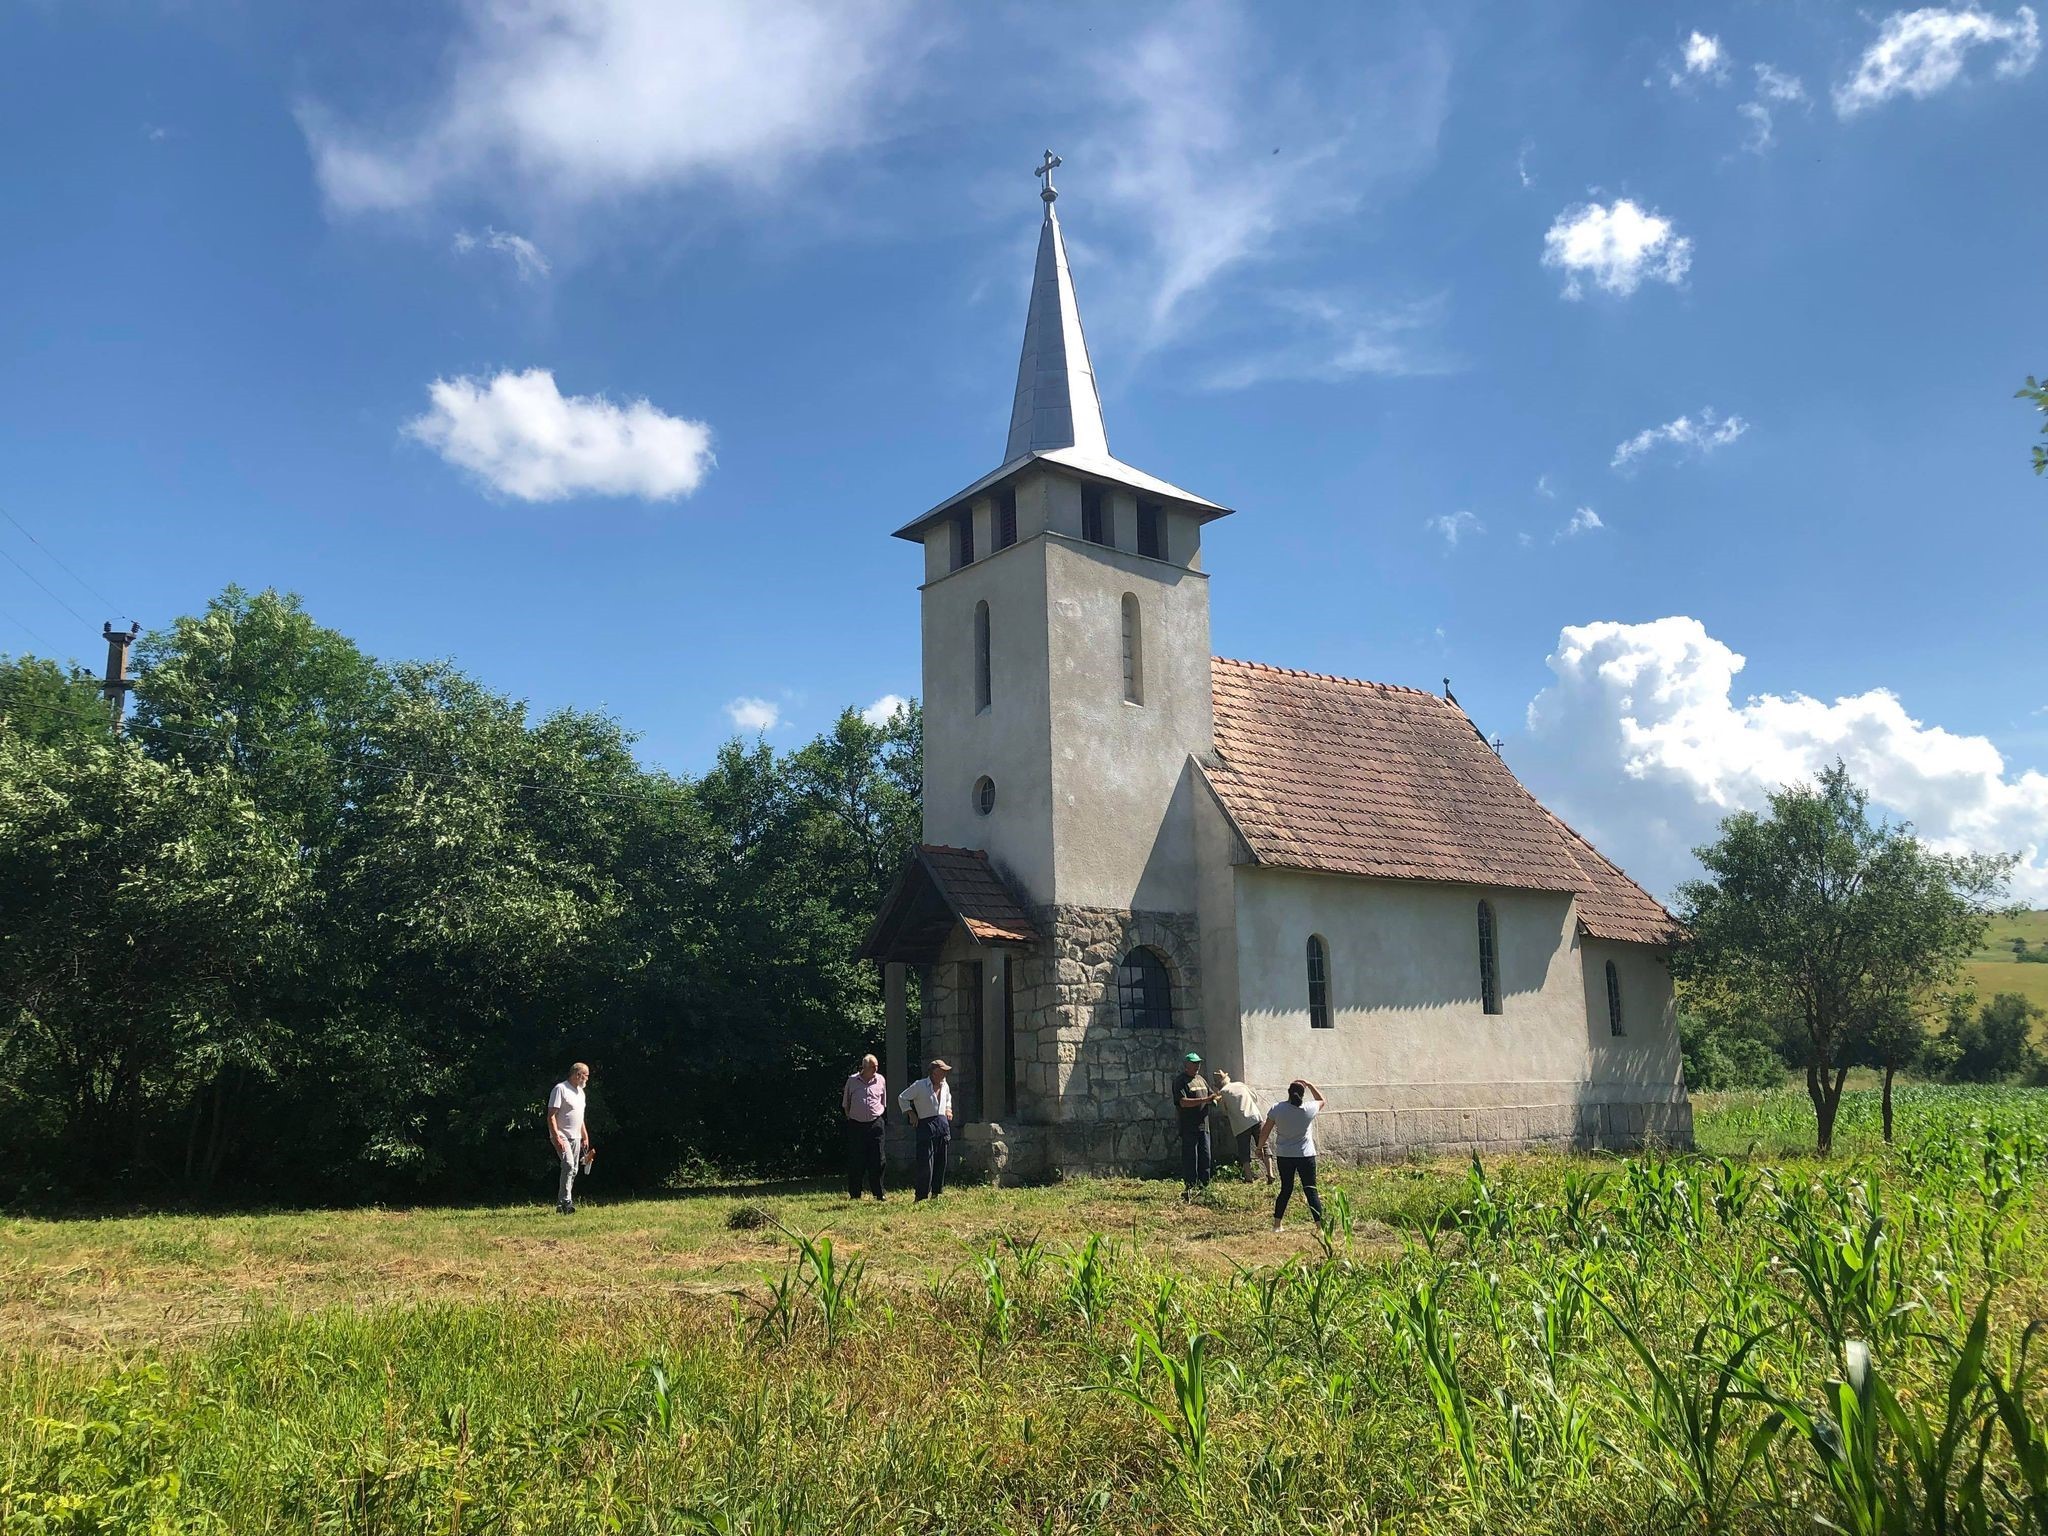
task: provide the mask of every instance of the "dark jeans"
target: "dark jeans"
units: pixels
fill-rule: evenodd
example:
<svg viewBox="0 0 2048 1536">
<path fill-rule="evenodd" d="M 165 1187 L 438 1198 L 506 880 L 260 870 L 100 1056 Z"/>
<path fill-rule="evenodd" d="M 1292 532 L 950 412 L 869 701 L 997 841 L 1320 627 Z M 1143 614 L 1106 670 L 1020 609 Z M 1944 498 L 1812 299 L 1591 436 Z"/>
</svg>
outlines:
<svg viewBox="0 0 2048 1536">
<path fill-rule="evenodd" d="M 1235 1135 L 1235 1146 L 1237 1159 L 1246 1177 L 1251 1177 L 1254 1160 L 1258 1130 L 1257 1125 Z"/>
<path fill-rule="evenodd" d="M 1210 1131 L 1205 1122 L 1194 1126 L 1183 1124 L 1181 1130 L 1182 1166 L 1184 1185 L 1189 1190 L 1206 1186 L 1210 1181 L 1213 1170 Z"/>
<path fill-rule="evenodd" d="M 944 1189 L 950 1128 L 938 1116 L 920 1120 L 916 1128 L 914 1155 L 915 1199 L 920 1201 L 940 1195 Z"/>
<path fill-rule="evenodd" d="M 847 1120 L 846 1127 L 848 1192 L 850 1197 L 857 1200 L 863 1192 L 863 1184 L 879 1200 L 883 1198 L 884 1139 L 885 1123 L 880 1117 L 870 1122 L 863 1123 Z"/>
<path fill-rule="evenodd" d="M 1304 1197 L 1317 1224 L 1321 1225 L 1325 1219 L 1316 1184 L 1316 1157 L 1281 1157 L 1277 1158 L 1280 1184 L 1274 1211 L 1274 1219 L 1277 1224 L 1283 1219 L 1298 1176 Z"/>
</svg>

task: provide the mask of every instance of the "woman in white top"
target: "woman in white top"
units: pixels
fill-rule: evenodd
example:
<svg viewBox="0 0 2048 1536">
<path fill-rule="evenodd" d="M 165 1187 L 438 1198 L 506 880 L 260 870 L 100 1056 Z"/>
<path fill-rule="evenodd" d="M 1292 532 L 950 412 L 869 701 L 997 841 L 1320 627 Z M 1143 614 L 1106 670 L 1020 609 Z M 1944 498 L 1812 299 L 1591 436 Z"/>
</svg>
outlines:
<svg viewBox="0 0 2048 1536">
<path fill-rule="evenodd" d="M 1296 1179 L 1300 1179 L 1303 1195 L 1318 1226 L 1325 1221 L 1316 1185 L 1316 1155 L 1312 1125 L 1325 1100 L 1319 1089 L 1305 1079 L 1297 1079 L 1289 1085 L 1286 1103 L 1274 1105 L 1259 1132 L 1259 1151 L 1263 1157 L 1270 1144 L 1277 1157 L 1281 1182 L 1274 1209 L 1273 1229 L 1280 1232 Z"/>
</svg>

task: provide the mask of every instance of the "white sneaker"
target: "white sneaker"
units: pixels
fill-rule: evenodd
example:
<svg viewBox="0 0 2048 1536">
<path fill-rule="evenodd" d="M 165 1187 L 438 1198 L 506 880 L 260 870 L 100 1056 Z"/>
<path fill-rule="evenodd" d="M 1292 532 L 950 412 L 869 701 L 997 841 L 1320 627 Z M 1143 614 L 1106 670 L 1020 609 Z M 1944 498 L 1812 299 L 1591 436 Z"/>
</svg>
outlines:
<svg viewBox="0 0 2048 1536">
<path fill-rule="evenodd" d="M 1272 1230 L 1275 1233 L 1280 1233 L 1283 1229 L 1283 1223 L 1277 1220 L 1273 1223 Z"/>
</svg>

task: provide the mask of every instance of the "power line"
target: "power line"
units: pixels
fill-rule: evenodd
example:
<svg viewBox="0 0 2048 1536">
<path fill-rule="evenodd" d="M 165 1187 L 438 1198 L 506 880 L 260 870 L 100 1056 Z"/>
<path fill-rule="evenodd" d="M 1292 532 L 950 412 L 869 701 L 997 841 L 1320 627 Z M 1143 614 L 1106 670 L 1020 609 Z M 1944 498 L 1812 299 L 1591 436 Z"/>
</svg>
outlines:
<svg viewBox="0 0 2048 1536">
<path fill-rule="evenodd" d="M 60 597 L 8 551 L 0 548 L 0 556 L 5 558 L 26 576 L 30 581 L 47 595 L 82 625 L 90 629 L 91 623 L 65 600 Z"/>
<path fill-rule="evenodd" d="M 0 617 L 6 617 L 8 621 L 24 631 L 40 646 L 51 648 L 50 643 L 38 632 L 29 625 L 10 614 L 0 614 Z"/>
<path fill-rule="evenodd" d="M 84 590 L 108 609 L 115 610 L 117 606 L 70 567 L 15 517 L 4 505 L 0 505 L 0 514 Z M 116 617 L 131 617 L 127 614 L 116 613 Z"/>
</svg>

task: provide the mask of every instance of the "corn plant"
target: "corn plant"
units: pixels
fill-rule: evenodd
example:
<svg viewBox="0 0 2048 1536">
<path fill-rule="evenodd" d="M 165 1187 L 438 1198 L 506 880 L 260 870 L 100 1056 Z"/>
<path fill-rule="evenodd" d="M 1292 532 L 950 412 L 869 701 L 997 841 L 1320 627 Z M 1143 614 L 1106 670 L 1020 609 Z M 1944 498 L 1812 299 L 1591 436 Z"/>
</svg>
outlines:
<svg viewBox="0 0 2048 1536">
<path fill-rule="evenodd" d="M 1065 1300 L 1087 1326 L 1093 1326 L 1108 1300 L 1110 1286 L 1107 1250 L 1101 1233 L 1091 1233 L 1079 1249 L 1062 1257 L 1061 1262 L 1066 1271 Z"/>
<path fill-rule="evenodd" d="M 1833 1209 L 1832 1220 L 1807 1199 L 1785 1201 L 1780 1225 L 1766 1238 L 1773 1255 L 1800 1283 L 1799 1305 L 1822 1338 L 1838 1353 L 1853 1336 L 1890 1344 L 1898 1339 L 1910 1314 L 1918 1308 L 1908 1285 L 1903 1250 L 1893 1238 L 1883 1212 L 1878 1185 L 1822 1187 Z"/>
<path fill-rule="evenodd" d="M 2006 1432 L 2017 1477 L 2001 1475 L 1998 1482 L 2007 1500 L 2021 1516 L 2026 1528 L 2036 1533 L 2048 1532 L 2048 1426 L 2034 1417 L 2027 1401 L 2026 1384 L 2030 1346 L 2045 1323 L 2038 1319 L 2030 1323 L 2022 1335 L 2013 1380 L 2009 1387 L 1996 1371 L 1986 1370 L 1985 1379 L 2000 1423 Z M 1982 1329 L 1985 1313 L 1980 1308 L 1977 1328 Z"/>
<path fill-rule="evenodd" d="M 1015 1298 L 1011 1295 L 998 1255 L 999 1249 L 993 1244 L 989 1251 L 977 1259 L 976 1270 L 983 1285 L 984 1299 L 978 1363 L 985 1368 L 988 1348 L 1007 1346 L 1011 1338 L 1016 1308 Z"/>
<path fill-rule="evenodd" d="M 1610 1373 L 1615 1396 L 1660 1455 L 1642 1468 L 1677 1498 L 1685 1512 L 1709 1531 L 1726 1530 L 1731 1507 L 1742 1492 L 1750 1470 L 1782 1426 L 1783 1416 L 1773 1411 L 1759 1418 L 1745 1411 L 1750 1399 L 1745 1366 L 1753 1350 L 1776 1326 L 1737 1336 L 1713 1318 L 1699 1325 L 1688 1348 L 1675 1362 L 1660 1358 L 1641 1331 L 1624 1318 L 1598 1291 L 1586 1288 L 1587 1298 L 1604 1314 L 1642 1368 L 1644 1380 L 1617 1368 Z"/>
<path fill-rule="evenodd" d="M 1425 1281 L 1403 1296 L 1389 1297 L 1383 1304 L 1387 1323 L 1419 1367 L 1438 1412 L 1443 1437 L 1457 1454 L 1468 1492 L 1475 1503 L 1483 1503 L 1484 1493 L 1476 1430 L 1470 1404 L 1458 1371 L 1456 1335 L 1442 1307 L 1436 1284 Z"/>
<path fill-rule="evenodd" d="M 1027 1286 L 1031 1284 L 1039 1270 L 1050 1255 L 1050 1251 L 1036 1234 L 1025 1240 L 1008 1233 L 1003 1233 L 999 1240 L 1002 1247 L 1009 1253 L 1018 1281 Z"/>
<path fill-rule="evenodd" d="M 1841 1528 L 1855 1536 L 1938 1536 L 1985 1531 L 1991 1520 L 1984 1487 L 1990 1429 L 1986 1408 L 1988 1309 L 1980 1306 L 1963 1345 L 1955 1350 L 1939 1397 L 1943 1411 L 1938 1423 L 1929 1417 L 1919 1394 L 1896 1394 L 1878 1371 L 1868 1345 L 1854 1339 L 1843 1349 L 1844 1375 L 1826 1383 L 1822 1405 L 1817 1410 L 1752 1378 L 1755 1386 L 1807 1444 L 1836 1507 Z M 1880 1430 L 1889 1435 L 1890 1455 L 1881 1451 Z"/>
<path fill-rule="evenodd" d="M 1190 1490 L 1198 1486 L 1205 1471 L 1210 1427 L 1210 1366 L 1208 1336 L 1196 1330 L 1187 1334 L 1183 1352 L 1169 1353 L 1160 1334 L 1135 1331 L 1131 1371 L 1125 1378 L 1108 1383 L 1105 1389 L 1133 1404 L 1165 1430 L 1179 1458 L 1175 1473 Z M 1143 1365 L 1149 1360 L 1167 1387 L 1167 1395 L 1157 1403 L 1143 1388 Z"/>
<path fill-rule="evenodd" d="M 829 1235 L 808 1236 L 784 1230 L 796 1243 L 798 1251 L 798 1270 L 806 1288 L 817 1302 L 825 1331 L 827 1349 L 834 1348 L 854 1319 L 866 1261 L 859 1256 L 841 1261 Z"/>
</svg>

